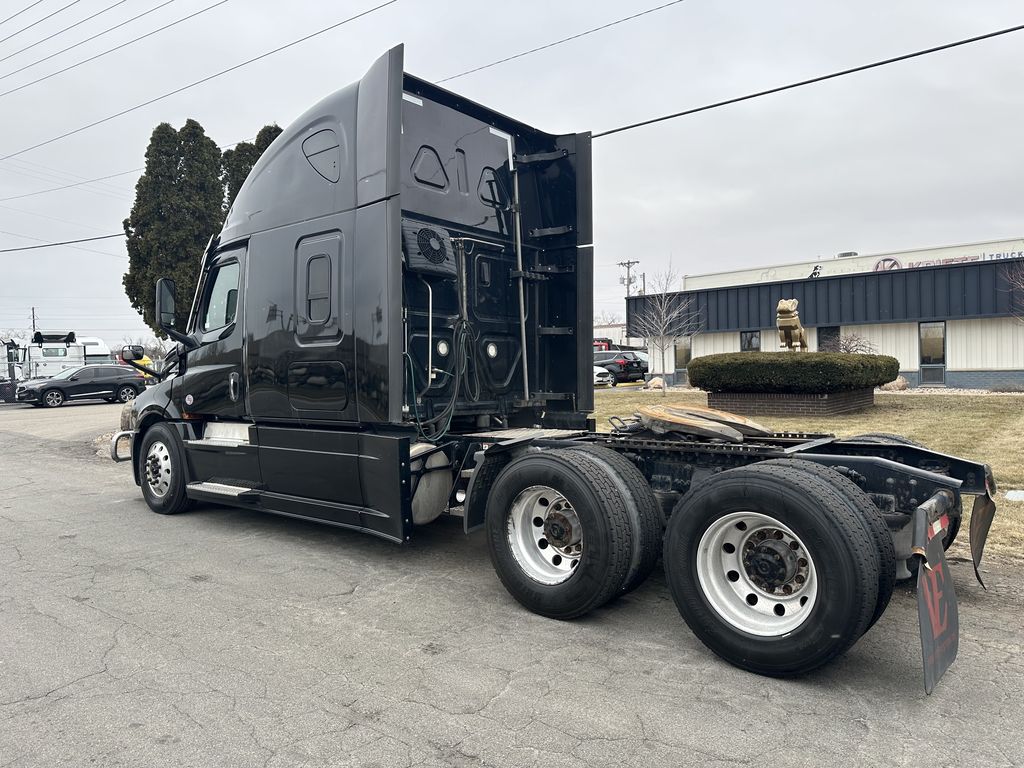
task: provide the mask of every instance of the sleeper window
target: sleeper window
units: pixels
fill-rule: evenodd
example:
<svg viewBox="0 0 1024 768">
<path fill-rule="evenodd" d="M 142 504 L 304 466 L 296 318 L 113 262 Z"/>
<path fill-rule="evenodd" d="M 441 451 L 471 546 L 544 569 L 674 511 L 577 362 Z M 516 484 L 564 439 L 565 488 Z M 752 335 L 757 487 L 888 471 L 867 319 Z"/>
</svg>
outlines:
<svg viewBox="0 0 1024 768">
<path fill-rule="evenodd" d="M 330 260 L 325 254 L 318 254 L 308 260 L 306 280 L 307 316 L 310 323 L 324 323 L 330 318 L 331 298 L 330 294 L 331 282 L 331 267 Z"/>
</svg>

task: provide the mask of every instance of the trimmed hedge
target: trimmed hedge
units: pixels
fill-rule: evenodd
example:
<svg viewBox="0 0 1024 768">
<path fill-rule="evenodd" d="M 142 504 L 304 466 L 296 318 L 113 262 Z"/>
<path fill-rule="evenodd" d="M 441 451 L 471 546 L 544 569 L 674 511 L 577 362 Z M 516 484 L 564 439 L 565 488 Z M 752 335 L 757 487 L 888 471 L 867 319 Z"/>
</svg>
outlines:
<svg viewBox="0 0 1024 768">
<path fill-rule="evenodd" d="M 895 380 L 899 373 L 899 361 L 891 356 L 878 355 L 815 352 L 740 352 L 705 356 L 692 360 L 686 368 L 690 385 L 711 392 L 736 392 L 824 394 L 877 386 Z"/>
</svg>

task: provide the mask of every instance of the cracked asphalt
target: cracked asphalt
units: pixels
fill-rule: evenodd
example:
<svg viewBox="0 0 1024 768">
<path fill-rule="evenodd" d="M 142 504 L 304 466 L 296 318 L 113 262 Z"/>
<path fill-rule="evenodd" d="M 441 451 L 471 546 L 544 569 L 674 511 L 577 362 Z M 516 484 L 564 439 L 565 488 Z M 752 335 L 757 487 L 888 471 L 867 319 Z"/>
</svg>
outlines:
<svg viewBox="0 0 1024 768">
<path fill-rule="evenodd" d="M 964 550 L 955 550 L 952 569 L 960 598 L 962 635 L 959 658 L 930 698 L 923 694 L 914 594 L 904 587 L 875 628 L 838 662 L 802 680 L 771 680 L 739 671 L 718 660 L 695 639 L 678 616 L 659 571 L 636 592 L 580 621 L 561 623 L 531 615 L 510 599 L 492 572 L 482 535 L 464 536 L 456 519 L 432 524 L 404 549 L 371 537 L 287 519 L 208 506 L 178 517 L 162 517 L 147 510 L 127 468 L 96 455 L 95 436 L 116 429 L 118 406 L 80 404 L 52 411 L 0 405 L 0 766 L 424 766 L 899 765 L 1018 765 L 1023 761 L 1024 605 L 1017 562 L 992 560 L 986 564 L 987 593 L 974 582 Z"/>
</svg>

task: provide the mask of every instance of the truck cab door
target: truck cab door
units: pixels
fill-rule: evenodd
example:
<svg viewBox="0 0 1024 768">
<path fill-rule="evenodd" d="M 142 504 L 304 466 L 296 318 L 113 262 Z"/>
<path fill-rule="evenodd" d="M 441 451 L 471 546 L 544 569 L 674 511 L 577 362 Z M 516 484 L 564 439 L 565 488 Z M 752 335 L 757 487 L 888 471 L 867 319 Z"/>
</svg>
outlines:
<svg viewBox="0 0 1024 768">
<path fill-rule="evenodd" d="M 184 413 L 230 419 L 241 419 L 247 415 L 247 396 L 243 365 L 244 315 L 243 311 L 246 250 L 245 246 L 224 251 L 210 260 L 200 284 L 200 294 L 191 330 L 199 342 L 198 348 L 189 351 L 181 391 L 181 407 Z"/>
</svg>

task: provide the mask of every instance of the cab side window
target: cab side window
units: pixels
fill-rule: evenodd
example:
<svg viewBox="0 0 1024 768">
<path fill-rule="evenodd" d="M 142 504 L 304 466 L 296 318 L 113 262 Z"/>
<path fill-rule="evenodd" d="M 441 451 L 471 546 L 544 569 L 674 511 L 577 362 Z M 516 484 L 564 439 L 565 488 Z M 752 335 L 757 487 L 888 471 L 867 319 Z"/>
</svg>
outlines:
<svg viewBox="0 0 1024 768">
<path fill-rule="evenodd" d="M 240 271 L 239 262 L 230 262 L 214 268 L 208 279 L 205 306 L 201 316 L 201 325 L 200 330 L 204 332 L 220 329 L 234 322 L 236 314 Z"/>
</svg>

